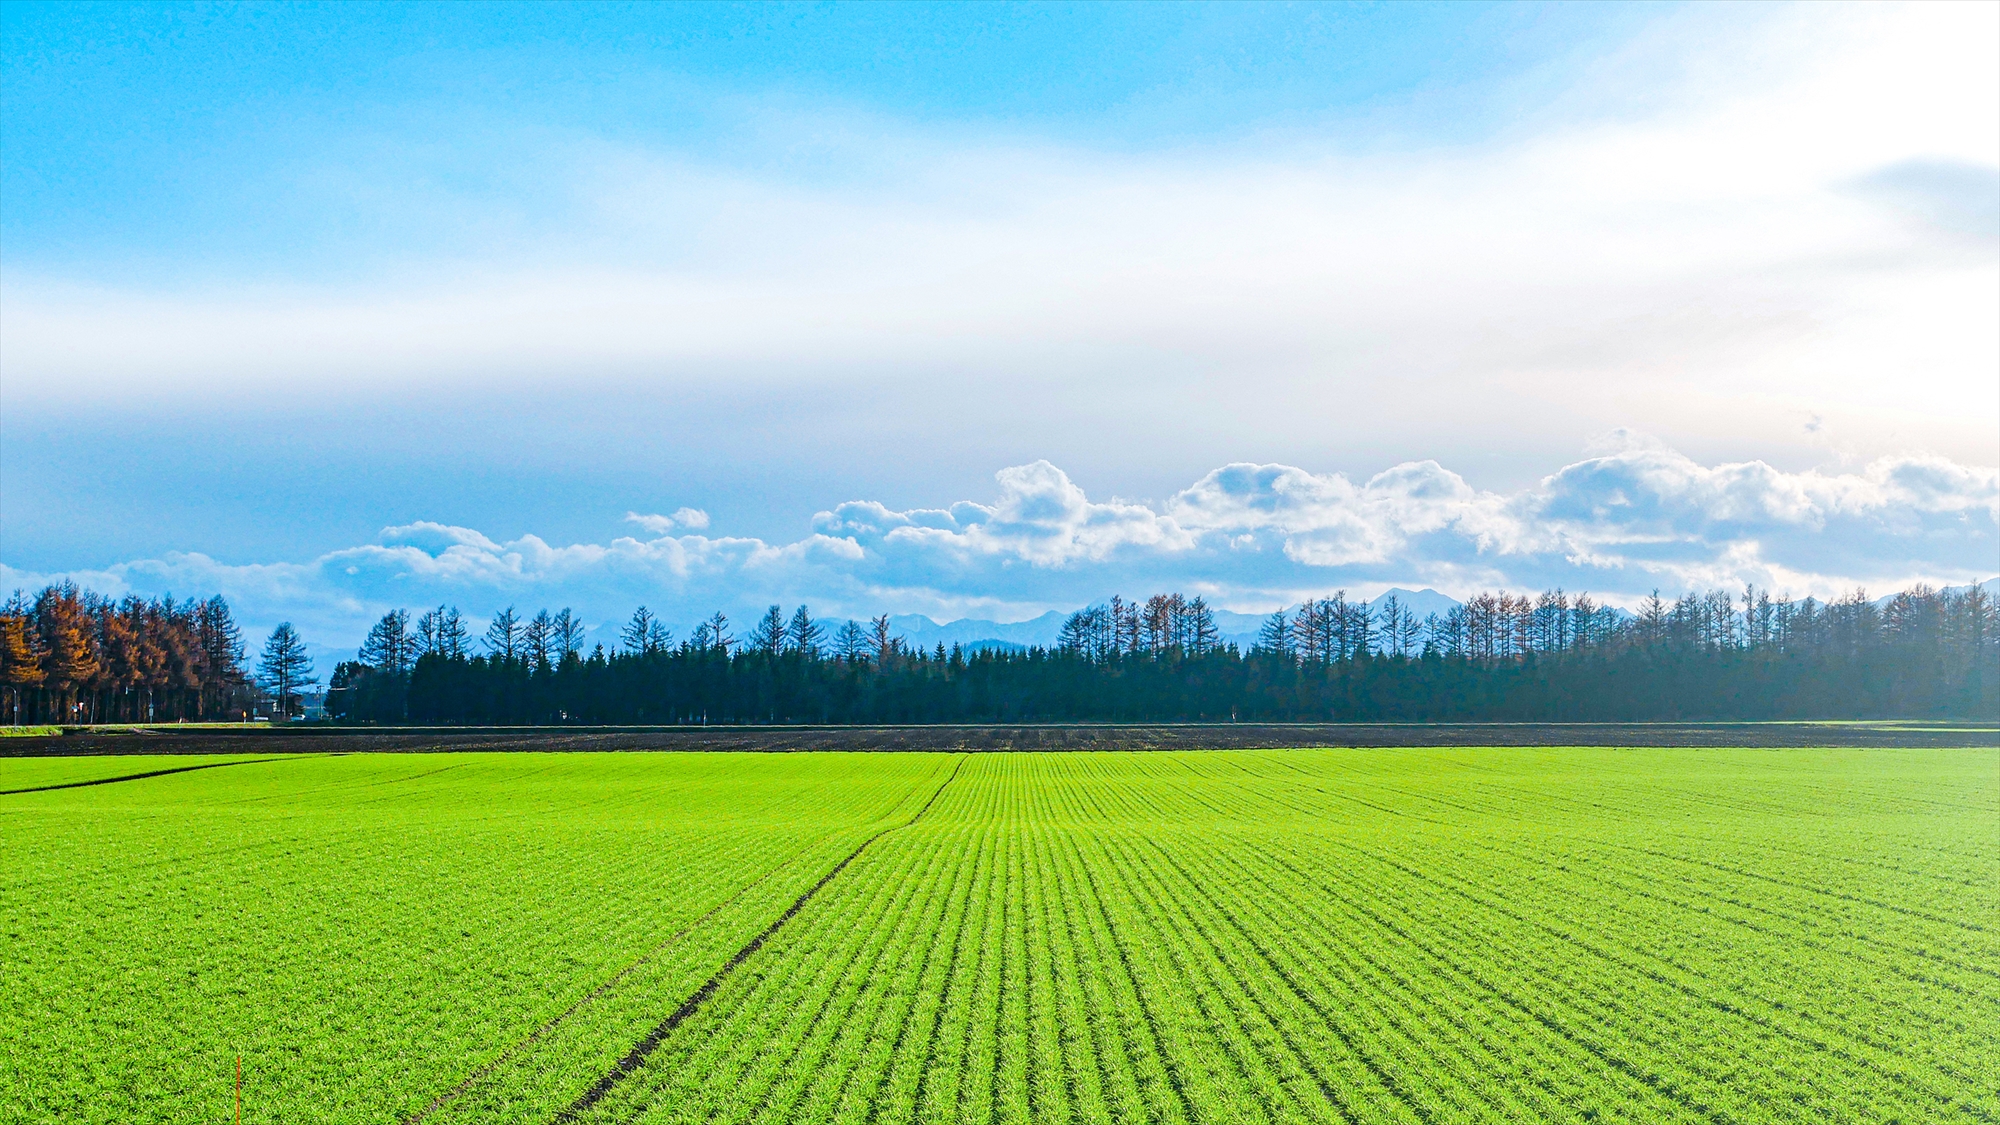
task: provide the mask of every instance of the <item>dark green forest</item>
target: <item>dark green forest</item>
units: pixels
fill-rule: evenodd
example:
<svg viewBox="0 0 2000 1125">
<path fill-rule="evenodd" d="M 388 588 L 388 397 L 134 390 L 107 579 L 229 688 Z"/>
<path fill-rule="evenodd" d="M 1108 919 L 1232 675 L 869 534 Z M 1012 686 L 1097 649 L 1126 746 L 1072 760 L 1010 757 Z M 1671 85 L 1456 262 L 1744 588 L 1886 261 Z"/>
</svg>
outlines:
<svg viewBox="0 0 2000 1125">
<path fill-rule="evenodd" d="M 1373 606 L 1335 597 L 1272 616 L 1249 648 L 1219 642 L 1211 612 L 1201 600 L 1163 594 L 1135 604 L 1120 599 L 1073 614 L 1054 648 L 1019 651 L 910 648 L 882 618 L 831 629 L 801 608 L 788 616 L 775 606 L 740 639 L 719 613 L 679 643 L 642 607 L 625 627 L 617 647 L 580 651 L 581 630 L 567 612 L 521 621 L 509 610 L 494 620 L 475 655 L 462 618 L 442 607 L 412 622 L 401 610 L 377 623 L 358 660 L 341 664 L 332 677 L 329 710 L 345 722 L 442 724 L 603 724 L 1164 721 L 1604 721 L 1922 717 L 1989 718 L 2000 713 L 2000 637 L 1993 600 L 1977 587 L 1952 593 L 1917 586 L 1879 604 L 1858 593 L 1832 602 L 1792 601 L 1754 590 L 1650 600 L 1629 615 L 1554 590 L 1532 598 L 1486 593 L 1447 614 L 1417 619 L 1389 598 Z"/>
<path fill-rule="evenodd" d="M 569 612 L 497 615 L 477 640 L 457 610 L 392 611 L 375 624 L 355 660 L 339 663 L 327 681 L 326 711 L 333 721 L 364 724 L 638 724 L 1215 721 L 1598 721 L 2000 717 L 2000 628 L 1993 599 L 1977 587 L 1945 592 L 1919 586 L 1877 603 L 1860 593 L 1829 602 L 1776 598 L 1757 590 L 1649 599 L 1631 614 L 1552 590 L 1535 597 L 1485 593 L 1446 614 L 1417 618 L 1389 597 L 1371 605 L 1337 595 L 1270 616 L 1253 645 L 1223 643 L 1205 601 L 1170 594 L 1093 606 L 1070 616 L 1055 647 L 1014 651 L 912 648 L 883 617 L 837 626 L 774 606 L 738 638 L 720 612 L 679 641 L 642 606 L 611 645 L 584 650 L 586 627 Z M 238 719 L 260 705 L 296 715 L 300 691 L 316 681 L 301 640 L 288 623 L 273 632 L 252 675 L 239 630 L 224 599 L 109 599 L 66 585 L 11 599 L 0 613 L 0 679 L 8 723 Z"/>
</svg>

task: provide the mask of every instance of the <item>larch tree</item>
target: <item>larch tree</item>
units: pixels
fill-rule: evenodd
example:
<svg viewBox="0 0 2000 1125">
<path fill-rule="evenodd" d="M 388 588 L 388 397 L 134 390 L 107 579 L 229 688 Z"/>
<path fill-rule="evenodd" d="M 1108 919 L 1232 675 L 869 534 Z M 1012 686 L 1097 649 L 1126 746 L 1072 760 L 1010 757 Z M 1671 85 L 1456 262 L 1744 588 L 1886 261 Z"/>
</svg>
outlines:
<svg viewBox="0 0 2000 1125">
<path fill-rule="evenodd" d="M 623 651 L 629 654 L 642 655 L 655 651 L 653 640 L 659 624 L 653 614 L 642 604 L 636 608 L 626 626 L 621 630 L 620 639 Z"/>
<path fill-rule="evenodd" d="M 273 693 L 279 715 L 290 716 L 295 691 L 314 682 L 312 661 L 301 638 L 290 622 L 282 622 L 273 631 L 263 648 L 258 667 L 261 683 Z"/>
<path fill-rule="evenodd" d="M 869 647 L 868 633 L 854 619 L 848 619 L 835 634 L 834 648 L 841 658 L 851 663 L 863 659 Z"/>
<path fill-rule="evenodd" d="M 718 611 L 704 623 L 708 630 L 707 639 L 707 647 L 719 650 L 726 655 L 736 642 L 736 638 L 728 632 L 729 620 L 724 613 Z"/>
<path fill-rule="evenodd" d="M 806 606 L 800 605 L 786 627 L 785 645 L 789 650 L 799 652 L 811 659 L 816 659 L 821 655 L 825 640 L 825 628 L 811 617 Z"/>
<path fill-rule="evenodd" d="M 360 661 L 379 671 L 394 674 L 406 672 L 414 662 L 416 643 L 409 631 L 409 618 L 407 610 L 397 609 L 387 613 L 372 627 L 359 653 Z"/>
<path fill-rule="evenodd" d="M 524 661 L 531 669 L 551 666 L 553 622 L 547 610 L 542 608 L 522 629 L 521 649 Z"/>
<path fill-rule="evenodd" d="M 586 628 L 569 607 L 564 607 L 551 620 L 552 659 L 557 663 L 567 660 L 571 655 L 579 654 L 585 640 Z"/>
<path fill-rule="evenodd" d="M 483 641 L 490 655 L 504 661 L 517 660 L 522 637 L 522 624 L 511 605 L 495 614 L 484 635 Z"/>
<path fill-rule="evenodd" d="M 775 656 L 784 650 L 787 637 L 787 621 L 780 606 L 772 605 L 754 628 L 749 643 L 753 649 L 768 656 Z"/>
<path fill-rule="evenodd" d="M 1290 657 L 1293 653 L 1290 622 L 1284 611 L 1280 609 L 1269 616 L 1261 627 L 1258 635 L 1257 646 L 1259 650 L 1283 657 Z"/>
<path fill-rule="evenodd" d="M 9 694 L 10 722 L 19 725 L 22 706 L 21 694 L 24 690 L 38 686 L 46 679 L 38 637 L 32 629 L 30 620 L 17 592 L 5 615 L 0 617 L 0 684 L 4 684 Z"/>
</svg>

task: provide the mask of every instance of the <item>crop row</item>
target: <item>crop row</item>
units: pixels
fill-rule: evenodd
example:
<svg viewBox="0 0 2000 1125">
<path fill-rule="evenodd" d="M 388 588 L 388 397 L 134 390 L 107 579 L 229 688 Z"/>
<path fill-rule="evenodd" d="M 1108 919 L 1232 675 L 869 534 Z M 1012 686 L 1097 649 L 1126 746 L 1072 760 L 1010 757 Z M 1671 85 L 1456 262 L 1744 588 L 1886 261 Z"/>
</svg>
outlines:
<svg viewBox="0 0 2000 1125">
<path fill-rule="evenodd" d="M 1962 900 L 1932 898 L 1925 913 L 1897 910 L 1892 887 L 1855 882 L 1831 890 L 1756 870 L 1756 825 L 1739 822 L 1722 859 L 1710 863 L 1644 844 L 1686 807 L 1602 782 L 1560 794 L 1599 810 L 1552 828 L 1534 821 L 1511 786 L 1428 793 L 1422 776 L 1360 781 L 1354 755 L 1219 754 L 976 758 L 926 823 L 891 839 L 762 954 L 764 964 L 718 994 L 708 1014 L 593 1112 L 599 1121 L 1338 1121 L 1587 1120 L 1688 1121 L 1992 1120 L 1996 1099 L 1978 1076 L 2000 1065 L 1991 1038 L 2000 996 L 1977 962 L 1939 962 L 1940 941 L 1980 935 Z M 1796 826 L 1772 819 L 1762 833 L 1797 840 Z"/>
<path fill-rule="evenodd" d="M 2000 955 L 1997 755 L 1986 751 L 1452 750 L 926 755 L 479 754 L 311 759 L 0 798 L 0 976 L 18 984 L 0 1022 L 9 1109 L 23 1121 L 210 1121 L 227 1115 L 233 1055 L 246 1057 L 246 1121 L 548 1122 L 607 1077 L 584 1121 L 1010 1122 L 1993 1121 L 2000 1118 Z M 659 1034 L 636 1067 L 618 1060 Z"/>
<path fill-rule="evenodd" d="M 0 1016 L 9 1109 L 25 1121 L 214 1121 L 231 1112 L 234 1056 L 243 1054 L 248 1118 L 377 1121 L 416 1110 L 627 968 L 626 984 L 673 992 L 701 979 L 781 903 L 913 793 L 940 759 L 762 758 L 743 760 L 732 778 L 678 756 L 464 756 L 322 758 L 8 798 L 0 810 L 0 839 L 12 878 L 0 905 L 10 1002 Z M 574 1019 L 583 1041 L 557 1037 L 583 1070 L 629 1045 L 629 1025 L 651 1017 L 615 988 Z M 733 899 L 734 904 L 662 948 L 662 942 Z"/>
</svg>

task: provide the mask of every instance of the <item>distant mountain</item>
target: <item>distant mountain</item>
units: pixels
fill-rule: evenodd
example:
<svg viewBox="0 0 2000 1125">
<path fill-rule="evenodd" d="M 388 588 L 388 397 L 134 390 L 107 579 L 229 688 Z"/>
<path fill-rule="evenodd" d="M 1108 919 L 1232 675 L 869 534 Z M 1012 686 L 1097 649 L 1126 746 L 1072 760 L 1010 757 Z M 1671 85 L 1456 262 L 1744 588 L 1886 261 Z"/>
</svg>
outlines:
<svg viewBox="0 0 2000 1125">
<path fill-rule="evenodd" d="M 1463 604 L 1459 601 L 1429 588 L 1418 591 L 1412 591 L 1400 588 L 1391 588 L 1368 604 L 1377 608 L 1387 597 L 1394 596 L 1404 608 L 1412 612 L 1419 620 L 1432 613 L 1442 616 Z"/>
<path fill-rule="evenodd" d="M 1051 611 L 1026 621 L 1007 623 L 969 618 L 940 623 L 924 615 L 910 614 L 891 616 L 890 625 L 914 647 L 930 649 L 942 643 L 947 649 L 956 644 L 975 650 L 1022 651 L 1030 647 L 1054 647 L 1069 612 Z M 1268 615 L 1215 610 L 1214 616 L 1222 640 L 1246 649 L 1254 644 Z M 1392 587 L 1368 605 L 1378 607 L 1383 599 L 1392 595 L 1420 619 L 1433 612 L 1441 616 L 1462 603 L 1431 589 L 1415 591 Z M 1297 606 L 1288 606 L 1286 613 L 1295 612 Z"/>
<path fill-rule="evenodd" d="M 941 624 L 924 615 L 910 614 L 892 616 L 889 623 L 894 631 L 908 640 L 912 646 L 928 649 L 940 644 L 950 647 L 954 644 L 966 645 L 986 641 L 1010 643 L 1024 648 L 1033 646 L 1050 647 L 1056 642 L 1067 613 L 1050 610 L 1041 616 L 1022 622 L 1000 623 L 983 619 L 961 619 Z"/>
<path fill-rule="evenodd" d="M 1990 597 L 2000 598 L 2000 576 L 1975 584 Z M 1940 588 L 1940 593 L 1962 594 L 1973 588 L 1973 583 L 1961 586 L 1946 587 Z M 1873 604 L 1879 608 L 1886 606 L 1897 595 L 1893 593 L 1873 599 Z"/>
</svg>

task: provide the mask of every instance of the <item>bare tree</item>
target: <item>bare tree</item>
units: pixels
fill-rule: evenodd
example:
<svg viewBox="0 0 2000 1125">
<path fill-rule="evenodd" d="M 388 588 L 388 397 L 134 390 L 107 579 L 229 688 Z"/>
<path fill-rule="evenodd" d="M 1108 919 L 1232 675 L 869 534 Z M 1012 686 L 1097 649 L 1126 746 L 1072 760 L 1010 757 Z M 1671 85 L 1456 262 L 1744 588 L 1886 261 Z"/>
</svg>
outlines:
<svg viewBox="0 0 2000 1125">
<path fill-rule="evenodd" d="M 393 674 L 407 671 L 415 659 L 415 640 L 409 632 L 409 618 L 406 610 L 398 609 L 387 613 L 372 627 L 359 652 L 359 661 L 377 670 Z"/>
<path fill-rule="evenodd" d="M 869 646 L 868 634 L 854 619 L 848 619 L 835 634 L 834 648 L 840 657 L 852 663 L 864 659 Z"/>
<path fill-rule="evenodd" d="M 728 633 L 728 618 L 719 610 L 709 619 L 697 625 L 691 638 L 692 645 L 699 650 L 717 650 L 726 655 L 736 639 Z"/>
<path fill-rule="evenodd" d="M 1138 653 L 1142 643 L 1142 629 L 1138 605 L 1125 602 L 1120 596 L 1114 595 L 1109 604 L 1115 646 L 1121 651 L 1127 653 Z"/>
<path fill-rule="evenodd" d="M 569 607 L 564 607 L 550 621 L 550 642 L 552 663 L 560 663 L 572 655 L 579 653 L 585 638 L 586 629 L 582 622 L 576 618 Z"/>
<path fill-rule="evenodd" d="M 631 619 L 621 632 L 620 637 L 624 651 L 636 655 L 644 655 L 667 651 L 671 645 L 671 632 L 642 604 L 635 611 Z"/>
<path fill-rule="evenodd" d="M 523 660 L 532 667 L 544 667 L 551 664 L 554 624 L 547 610 L 542 608 L 522 629 L 521 648 Z"/>
<path fill-rule="evenodd" d="M 900 639 L 892 636 L 889 615 L 883 614 L 871 619 L 870 640 L 875 653 L 878 665 L 885 665 L 891 656 L 898 652 Z"/>
<path fill-rule="evenodd" d="M 505 661 L 514 661 L 519 654 L 523 629 L 513 607 L 509 606 L 495 614 L 484 635 L 484 643 L 490 655 Z"/>
<path fill-rule="evenodd" d="M 817 659 L 821 654 L 825 640 L 825 629 L 810 616 L 806 606 L 801 604 L 793 615 L 786 629 L 786 648 L 806 655 L 810 659 Z"/>
<path fill-rule="evenodd" d="M 1186 643 L 1188 651 L 1194 655 L 1202 655 L 1215 649 L 1219 646 L 1220 635 L 1211 610 L 1203 597 L 1198 596 L 1187 603 L 1186 618 Z"/>
<path fill-rule="evenodd" d="M 786 619 L 779 605 L 771 605 L 754 630 L 749 643 L 758 651 L 774 656 L 783 651 L 787 637 Z"/>
<path fill-rule="evenodd" d="M 1113 610 L 1109 606 L 1090 606 L 1069 616 L 1059 632 L 1057 648 L 1095 662 L 1108 661 L 1116 650 Z"/>
<path fill-rule="evenodd" d="M 1284 657 L 1293 656 L 1293 648 L 1290 622 L 1284 611 L 1280 608 L 1267 618 L 1260 630 L 1256 647 L 1262 651 Z"/>
</svg>

